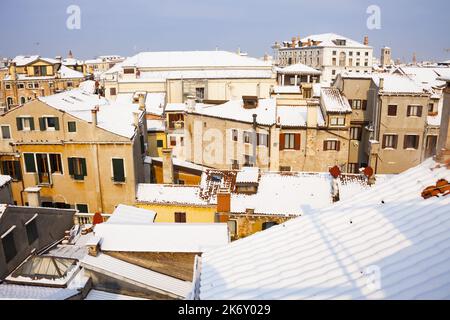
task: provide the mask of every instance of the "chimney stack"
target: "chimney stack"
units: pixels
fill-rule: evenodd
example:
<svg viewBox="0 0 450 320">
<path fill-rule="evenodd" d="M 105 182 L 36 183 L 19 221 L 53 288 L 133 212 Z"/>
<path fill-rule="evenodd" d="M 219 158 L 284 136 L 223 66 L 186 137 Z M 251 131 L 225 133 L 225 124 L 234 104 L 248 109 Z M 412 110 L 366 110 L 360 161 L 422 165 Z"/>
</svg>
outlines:
<svg viewBox="0 0 450 320">
<path fill-rule="evenodd" d="M 186 101 L 187 107 L 187 111 L 192 112 L 194 112 L 195 111 L 196 101 L 194 96 L 190 95 L 188 95 Z"/>
<path fill-rule="evenodd" d="M 17 75 L 16 62 L 11 62 L 10 67 L 10 72 L 11 80 L 17 80 Z"/>
<path fill-rule="evenodd" d="M 139 94 L 139 110 L 145 110 L 146 106 L 145 105 L 145 98 L 144 94 Z"/>
<path fill-rule="evenodd" d="M 314 128 L 316 128 L 318 123 L 317 119 L 318 117 L 318 107 L 319 107 L 317 102 L 309 101 L 307 103 L 307 127 Z"/>
<path fill-rule="evenodd" d="M 217 212 L 220 213 L 229 213 L 231 209 L 231 194 L 229 190 L 230 189 L 221 188 L 217 193 Z"/>
<path fill-rule="evenodd" d="M 133 112 L 133 123 L 136 128 L 139 128 L 140 112 Z"/>
<path fill-rule="evenodd" d="M 96 127 L 98 124 L 98 117 L 97 117 L 99 109 L 99 106 L 94 106 L 96 107 L 91 110 L 92 118 L 92 122 Z"/>
<path fill-rule="evenodd" d="M 27 194 L 28 204 L 28 206 L 33 207 L 40 207 L 41 205 L 40 192 L 41 188 L 39 187 L 29 187 L 24 190 Z"/>
<path fill-rule="evenodd" d="M 296 37 L 292 37 L 292 48 L 295 48 L 297 44 L 297 38 Z"/>
<path fill-rule="evenodd" d="M 163 183 L 166 184 L 173 184 L 174 182 L 174 173 L 172 157 L 172 149 L 170 148 L 163 148 L 162 151 L 162 159 L 163 179 Z"/>
<path fill-rule="evenodd" d="M 369 37 L 367 35 L 364 37 L 364 42 L 362 43 L 366 46 L 370 45 L 369 44 Z"/>
<path fill-rule="evenodd" d="M 384 78 L 380 78 L 379 81 L 379 90 L 382 91 L 384 90 Z"/>
</svg>

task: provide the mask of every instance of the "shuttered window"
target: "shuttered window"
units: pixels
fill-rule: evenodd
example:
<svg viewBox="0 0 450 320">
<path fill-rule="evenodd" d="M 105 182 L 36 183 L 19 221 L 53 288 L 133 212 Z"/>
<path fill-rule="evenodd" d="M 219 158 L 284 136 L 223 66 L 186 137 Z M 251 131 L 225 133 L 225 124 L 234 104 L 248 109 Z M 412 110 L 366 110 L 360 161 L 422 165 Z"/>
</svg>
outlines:
<svg viewBox="0 0 450 320">
<path fill-rule="evenodd" d="M 175 223 L 186 223 L 186 213 L 184 212 L 175 212 Z"/>
<path fill-rule="evenodd" d="M 324 141 L 324 145 L 323 147 L 324 151 L 340 151 L 340 141 L 336 140 L 326 140 Z"/>
<path fill-rule="evenodd" d="M 258 133 L 257 136 L 257 145 L 259 146 L 263 146 L 267 147 L 269 146 L 268 141 L 269 134 Z"/>
<path fill-rule="evenodd" d="M 68 132 L 74 132 L 78 131 L 76 129 L 76 123 L 75 121 L 72 121 L 68 122 Z"/>
<path fill-rule="evenodd" d="M 125 182 L 124 162 L 124 160 L 122 159 L 112 159 L 113 173 L 113 181 L 116 182 Z"/>
<path fill-rule="evenodd" d="M 405 135 L 404 140 L 404 149 L 418 149 L 419 147 L 419 136 L 417 135 Z"/>
<path fill-rule="evenodd" d="M 388 116 L 397 116 L 397 105 L 389 105 L 388 108 Z"/>
<path fill-rule="evenodd" d="M 84 180 L 84 177 L 87 176 L 86 159 L 82 158 L 68 158 L 68 162 L 69 174 L 74 178 L 72 179 L 77 180 L 81 181 Z"/>
<path fill-rule="evenodd" d="M 20 181 L 22 180 L 22 175 L 20 165 L 20 161 L 12 161 L 8 160 L 6 161 L 2 161 L 1 164 L 0 168 L 2 174 L 11 176 L 13 180 Z"/>
<path fill-rule="evenodd" d="M 383 149 L 390 148 L 395 149 L 397 148 L 398 136 L 396 135 L 383 135 L 383 140 L 382 147 Z"/>
<path fill-rule="evenodd" d="M 281 134 L 280 137 L 280 150 L 300 150 L 300 146 L 301 142 L 300 143 L 301 134 L 287 133 L 285 134 Z"/>
<path fill-rule="evenodd" d="M 422 106 L 408 106 L 407 111 L 407 117 L 422 117 Z"/>
<path fill-rule="evenodd" d="M 9 126 L 1 126 L 1 131 L 2 139 L 11 139 L 11 135 L 10 128 Z"/>
<path fill-rule="evenodd" d="M 34 122 L 34 118 L 30 117 L 18 117 L 17 119 L 16 117 L 17 130 L 20 131 L 31 131 L 35 130 Z"/>
<path fill-rule="evenodd" d="M 59 124 L 59 118 L 57 117 L 41 117 L 40 119 L 39 117 L 39 122 L 40 130 L 43 131 L 47 131 L 45 130 L 52 131 L 57 131 L 60 129 Z"/>
</svg>

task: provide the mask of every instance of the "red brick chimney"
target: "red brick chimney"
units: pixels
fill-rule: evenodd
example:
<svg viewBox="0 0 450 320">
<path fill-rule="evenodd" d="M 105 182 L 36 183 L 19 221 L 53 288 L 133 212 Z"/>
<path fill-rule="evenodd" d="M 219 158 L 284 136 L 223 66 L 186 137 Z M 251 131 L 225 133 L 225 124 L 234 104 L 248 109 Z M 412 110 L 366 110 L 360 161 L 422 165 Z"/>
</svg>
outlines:
<svg viewBox="0 0 450 320">
<path fill-rule="evenodd" d="M 364 37 L 364 42 L 362 43 L 366 46 L 370 45 L 369 44 L 369 37 L 367 35 Z"/>
<path fill-rule="evenodd" d="M 217 212 L 220 213 L 229 213 L 231 209 L 231 194 L 229 190 L 225 189 L 222 189 L 217 192 Z"/>
</svg>

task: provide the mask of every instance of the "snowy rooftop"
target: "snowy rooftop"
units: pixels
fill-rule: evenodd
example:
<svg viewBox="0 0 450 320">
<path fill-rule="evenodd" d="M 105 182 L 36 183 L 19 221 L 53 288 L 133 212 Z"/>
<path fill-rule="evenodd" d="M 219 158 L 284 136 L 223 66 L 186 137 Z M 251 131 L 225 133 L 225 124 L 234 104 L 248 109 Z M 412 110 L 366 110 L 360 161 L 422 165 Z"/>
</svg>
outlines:
<svg viewBox="0 0 450 320">
<path fill-rule="evenodd" d="M 286 215 L 302 215 L 313 209 L 319 209 L 332 204 L 331 191 L 331 185 L 332 179 L 330 173 L 288 173 L 262 172 L 259 180 L 257 193 L 252 195 L 235 193 L 236 174 L 225 170 L 208 170 L 202 177 L 201 186 L 188 186 L 153 184 L 138 184 L 137 201 L 143 203 L 169 204 L 203 206 L 213 206 L 217 204 L 216 193 L 220 187 L 228 187 L 232 190 L 231 199 L 231 213 L 244 213 L 248 209 L 254 209 L 255 214 Z M 357 193 L 370 188 L 362 177 L 357 175 L 349 175 L 347 179 L 342 178 L 339 183 L 341 199 L 346 199 Z M 390 178 L 381 174 L 377 179 L 377 183 Z M 223 179 L 218 182 L 214 182 L 213 176 Z"/>
<path fill-rule="evenodd" d="M 137 266 L 101 253 L 96 257 L 87 255 L 81 262 L 82 266 L 90 270 L 94 270 L 98 272 L 106 274 L 110 277 L 117 278 L 125 282 L 129 282 L 136 286 L 139 286 L 146 289 L 166 292 L 178 298 L 182 298 L 186 297 L 191 289 L 191 282 L 181 280 Z"/>
<path fill-rule="evenodd" d="M 109 102 L 108 100 L 93 93 L 92 88 L 87 85 L 93 83 L 93 81 L 86 81 L 80 85 L 80 88 L 45 97 L 39 97 L 39 100 L 54 108 L 68 113 L 73 116 L 88 122 L 92 122 L 92 117 L 91 110 L 98 106 L 100 107 L 97 115 L 98 127 L 130 139 L 134 136 L 136 129 L 134 125 L 134 117 L 133 112 L 143 113 L 139 109 L 138 104 L 133 104 L 131 100 L 127 101 L 121 101 Z"/>
<path fill-rule="evenodd" d="M 352 111 L 351 107 L 346 97 L 343 96 L 337 88 L 327 88 L 321 87 L 321 103 L 327 112 L 351 113 Z"/>
<path fill-rule="evenodd" d="M 38 286 L 20 285 L 8 284 L 0 284 L 0 300 L 64 300 L 76 295 L 80 293 L 77 289 L 57 288 L 46 287 Z"/>
<path fill-rule="evenodd" d="M 199 294 L 200 299 L 422 299 L 450 299 L 450 218 L 449 214 L 450 200 L 448 196 L 424 200 L 420 194 L 427 186 L 434 185 L 438 179 L 450 179 L 450 170 L 438 166 L 430 159 L 420 165 L 392 178 L 388 182 L 377 184 L 370 190 L 356 193 L 336 204 L 235 242 L 228 246 L 202 254 Z"/>
<path fill-rule="evenodd" d="M 407 76 L 400 75 L 396 74 L 389 74 L 386 73 L 382 74 L 373 74 L 372 78 L 375 84 L 379 87 L 381 78 L 384 79 L 384 83 L 382 93 L 391 93 L 422 94 L 426 94 L 425 89 Z"/>
<path fill-rule="evenodd" d="M 242 56 L 235 53 L 224 51 L 170 51 L 168 52 L 142 52 L 132 57 L 126 59 L 123 63 L 123 67 L 154 68 L 165 68 L 169 69 L 184 68 L 211 68 L 226 67 L 231 68 L 235 67 L 271 68 L 271 64 L 262 61 L 258 59 Z"/>
<path fill-rule="evenodd" d="M 106 224 L 152 224 L 156 216 L 156 212 L 149 210 L 138 208 L 137 207 L 119 204 L 115 209 L 111 217 L 107 220 Z"/>
<path fill-rule="evenodd" d="M 197 224 L 193 223 L 183 224 L 174 223 L 132 224 L 115 224 L 103 223 L 95 226 L 94 232 L 95 236 L 101 238 L 101 251 L 135 252 L 202 252 L 226 245 L 229 241 L 228 229 L 227 224 L 216 223 L 206 224 L 208 223 Z"/>
<path fill-rule="evenodd" d="M 204 171 L 208 168 L 205 167 L 188 161 L 182 160 L 178 158 L 172 158 L 172 162 L 174 166 L 183 168 L 190 169 L 197 171 Z M 145 162 L 148 163 L 152 163 L 153 161 L 157 162 L 162 163 L 162 158 L 160 157 L 146 157 Z"/>
<path fill-rule="evenodd" d="M 4 186 L 6 184 L 12 180 L 12 178 L 8 175 L 0 175 L 0 188 Z"/>
<path fill-rule="evenodd" d="M 156 119 L 152 119 L 150 120 L 146 120 L 147 124 L 147 131 L 150 132 L 158 132 L 165 131 L 165 120 L 161 119 L 161 120 Z"/>
<path fill-rule="evenodd" d="M 300 86 L 276 86 L 273 88 L 273 92 L 276 94 L 299 94 L 301 93 Z"/>
<path fill-rule="evenodd" d="M 340 35 L 332 33 L 323 33 L 325 34 L 310 35 L 302 39 L 301 40 L 302 44 L 308 42 L 308 40 L 315 41 L 319 41 L 320 43 L 316 46 L 319 47 L 337 47 L 336 40 L 346 40 L 346 47 L 367 48 L 367 49 L 371 48 L 371 47 L 363 45 L 363 44 L 356 41 Z M 289 41 L 284 41 L 287 42 Z"/>
<path fill-rule="evenodd" d="M 322 72 L 306 65 L 299 63 L 298 63 L 280 69 L 279 68 L 278 73 L 285 74 L 295 74 L 304 75 L 302 74 L 309 75 L 320 75 L 321 73 Z"/>
<path fill-rule="evenodd" d="M 84 78 L 84 76 L 82 72 L 76 71 L 67 67 L 63 65 L 60 68 L 57 73 L 59 74 L 62 79 L 71 79 L 80 78 Z"/>
<path fill-rule="evenodd" d="M 255 167 L 243 167 L 242 170 L 237 173 L 236 178 L 236 183 L 258 183 L 259 179 L 259 168 Z"/>
<path fill-rule="evenodd" d="M 48 58 L 44 58 L 38 55 L 30 55 L 32 56 L 26 55 L 18 55 L 11 61 L 15 63 L 16 63 L 17 66 L 25 66 L 38 60 L 42 60 L 53 64 L 60 62 L 59 61 L 54 59 Z"/>
<path fill-rule="evenodd" d="M 285 127 L 302 127 L 307 125 L 307 106 L 277 106 L 277 115 L 280 120 L 280 124 Z M 321 111 L 320 107 L 316 107 L 317 109 L 317 120 L 319 126 L 325 126 L 325 121 Z"/>
<path fill-rule="evenodd" d="M 231 70 L 183 70 L 161 71 L 149 71 L 141 72 L 139 78 L 135 79 L 128 79 L 130 78 L 121 79 L 120 82 L 134 82 L 132 81 L 141 82 L 149 81 L 156 82 L 162 82 L 171 79 L 225 79 L 232 78 L 230 79 L 241 78 L 265 78 L 269 79 L 272 78 L 273 74 L 272 70 L 253 70 L 255 69 L 247 70 L 237 70 L 233 69 Z"/>
<path fill-rule="evenodd" d="M 90 290 L 88 294 L 84 300 L 106 300 L 110 301 L 117 300 L 146 300 L 148 299 L 141 298 L 125 295 L 118 294 L 116 293 L 112 293 L 104 291 L 92 289 L 93 290 Z"/>
</svg>

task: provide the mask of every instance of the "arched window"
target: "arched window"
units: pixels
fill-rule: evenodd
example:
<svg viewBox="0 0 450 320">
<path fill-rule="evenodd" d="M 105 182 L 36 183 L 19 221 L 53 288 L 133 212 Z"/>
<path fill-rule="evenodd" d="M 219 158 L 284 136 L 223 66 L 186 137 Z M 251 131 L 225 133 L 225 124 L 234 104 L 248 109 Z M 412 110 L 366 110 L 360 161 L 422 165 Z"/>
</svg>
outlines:
<svg viewBox="0 0 450 320">
<path fill-rule="evenodd" d="M 10 108 L 13 104 L 13 98 L 12 97 L 8 97 L 7 100 L 7 107 Z"/>
<path fill-rule="evenodd" d="M 26 98 L 22 96 L 21 98 L 20 96 L 20 104 L 22 105 L 26 103 Z"/>
<path fill-rule="evenodd" d="M 345 67 L 346 63 L 346 54 L 345 52 L 341 52 L 339 56 L 339 66 L 341 67 Z"/>
</svg>

